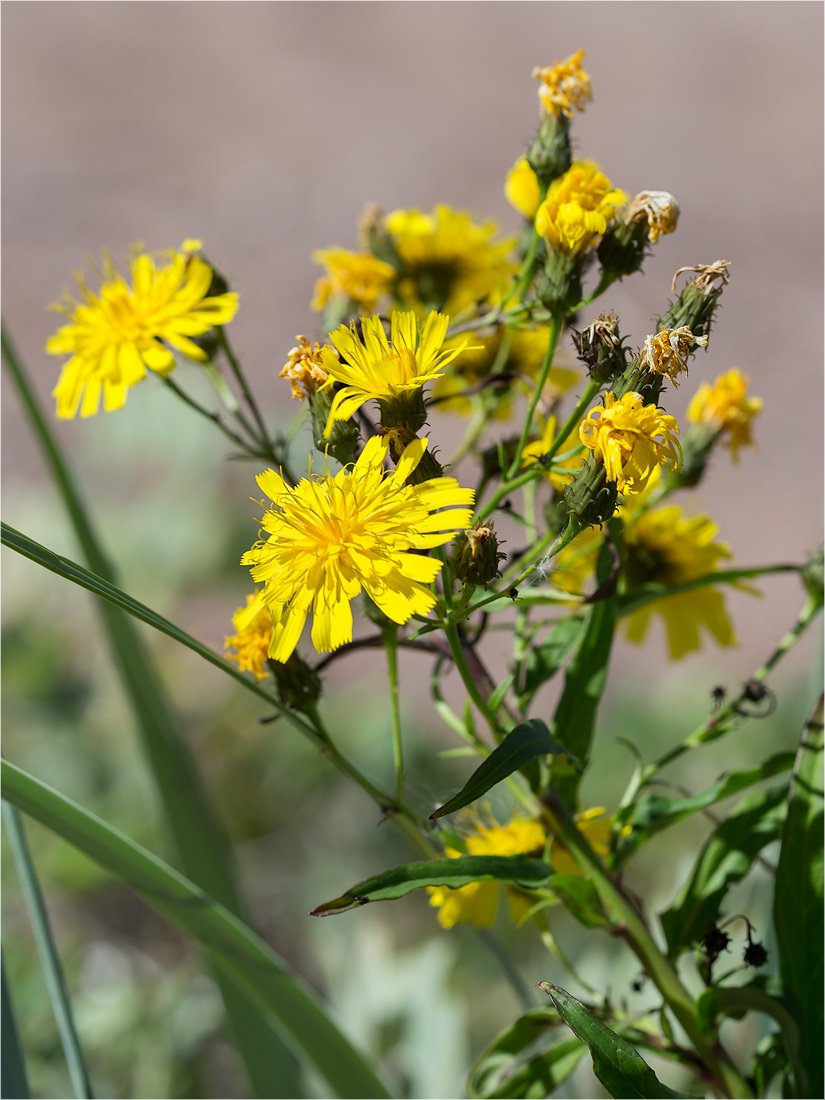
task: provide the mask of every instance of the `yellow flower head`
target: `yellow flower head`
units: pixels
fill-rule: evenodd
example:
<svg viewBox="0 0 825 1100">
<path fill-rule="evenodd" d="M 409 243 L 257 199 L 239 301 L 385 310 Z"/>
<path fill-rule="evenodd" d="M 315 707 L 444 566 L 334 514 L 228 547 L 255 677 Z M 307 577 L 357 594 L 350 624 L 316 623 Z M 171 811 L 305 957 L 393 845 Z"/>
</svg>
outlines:
<svg viewBox="0 0 825 1100">
<path fill-rule="evenodd" d="M 478 928 L 490 927 L 494 923 L 502 885 L 497 882 L 474 882 L 455 889 L 444 887 L 428 887 L 431 906 L 439 908 L 438 917 L 441 926 L 448 929 L 459 923 L 471 923 Z M 492 818 L 490 825 L 477 820 L 474 825 L 474 832 L 466 841 L 467 855 L 512 855 L 533 853 L 540 854 L 545 845 L 546 835 L 544 827 L 539 821 L 515 818 L 506 825 L 500 825 Z M 530 903 L 524 895 L 508 888 L 511 915 L 515 923 L 529 909 Z M 449 859 L 458 857 L 463 853 L 451 847 L 446 847 L 445 853 Z"/>
<path fill-rule="evenodd" d="M 707 346 L 708 336 L 694 336 L 687 324 L 671 330 L 660 324 L 660 332 L 646 337 L 640 358 L 640 367 L 669 378 L 675 386 L 679 385 L 677 376 L 679 372 L 688 370 L 688 358 L 694 346 Z"/>
<path fill-rule="evenodd" d="M 381 297 L 390 292 L 396 277 L 395 268 L 365 252 L 357 253 L 341 249 L 316 250 L 312 255 L 313 261 L 325 267 L 327 273 L 316 282 L 311 309 L 322 310 L 332 296 L 343 295 L 349 297 L 363 314 L 374 312 Z"/>
<path fill-rule="evenodd" d="M 273 631 L 272 617 L 264 602 L 262 592 L 258 591 L 247 597 L 247 606 L 237 609 L 232 619 L 236 634 L 225 639 L 224 648 L 235 652 L 227 652 L 227 657 L 238 664 L 240 669 L 252 672 L 258 680 L 266 678 L 268 672 L 265 666 L 267 654 Z"/>
<path fill-rule="evenodd" d="M 515 243 L 514 238 L 507 238 L 497 243 L 492 240 L 498 231 L 497 223 L 490 221 L 477 226 L 468 214 L 443 205 L 436 205 L 431 215 L 415 210 L 398 210 L 388 215 L 385 222 L 403 266 L 400 290 L 402 295 L 414 308 L 437 307 L 452 315 L 482 299 L 496 300 L 502 295 L 517 267 L 509 258 Z"/>
<path fill-rule="evenodd" d="M 422 326 L 415 312 L 393 312 L 391 316 L 391 331 L 389 341 L 379 316 L 366 318 L 360 323 L 361 335 L 355 325 L 343 325 L 329 335 L 331 342 L 340 354 L 340 360 L 331 347 L 325 346 L 321 353 L 322 366 L 328 375 L 344 385 L 334 396 L 325 433 L 328 438 L 335 420 L 347 420 L 368 400 L 391 400 L 401 393 L 419 389 L 443 373 L 443 368 L 467 347 L 467 339 L 449 351 L 442 348 L 449 321 L 447 315 L 431 312 Z"/>
<path fill-rule="evenodd" d="M 580 439 L 603 462 L 608 481 L 615 481 L 619 492 L 637 493 L 644 488 L 654 468 L 669 462 L 671 469 L 678 469 L 681 464 L 681 448 L 675 436 L 679 431 L 675 418 L 662 413 L 655 404 L 645 405 L 641 394 L 630 391 L 617 400 L 611 391 L 604 396 L 604 406 L 591 409 L 580 428 Z"/>
<path fill-rule="evenodd" d="M 680 213 L 678 202 L 672 194 L 664 191 L 642 191 L 636 195 L 629 205 L 625 217 L 626 223 L 647 220 L 650 241 L 655 244 L 661 235 L 665 235 L 675 231 Z"/>
<path fill-rule="evenodd" d="M 546 197 L 536 212 L 536 230 L 553 248 L 568 253 L 583 252 L 593 241 L 604 233 L 615 214 L 616 208 L 626 201 L 626 195 L 620 190 L 612 188 L 610 180 L 591 162 L 574 162 L 568 171 L 550 184 Z"/>
<path fill-rule="evenodd" d="M 645 511 L 639 498 L 631 498 L 618 510 L 624 521 L 625 571 L 632 589 L 647 583 L 678 586 L 717 571 L 720 561 L 731 557 L 728 545 L 715 541 L 720 528 L 705 514 L 688 519 L 676 504 Z M 737 640 L 726 611 L 724 597 L 716 588 L 708 586 L 666 597 L 643 607 L 630 615 L 627 636 L 631 642 L 641 642 L 646 634 L 652 615 L 658 613 L 664 619 L 671 658 L 675 660 L 701 648 L 700 629 L 707 629 L 722 646 L 735 645 Z"/>
<path fill-rule="evenodd" d="M 508 174 L 504 189 L 506 197 L 513 207 L 529 219 L 533 219 L 541 201 L 539 182 L 532 167 L 524 156 L 518 158 L 513 167 Z"/>
<path fill-rule="evenodd" d="M 584 456 L 580 454 L 564 457 L 570 452 L 580 447 L 579 428 L 575 426 L 560 445 L 552 461 L 553 467 L 563 467 L 566 472 L 562 473 L 557 469 L 548 469 L 545 475 L 558 492 L 563 492 L 584 463 Z M 522 452 L 522 465 L 528 467 L 536 463 L 548 452 L 555 439 L 556 429 L 556 416 L 550 416 L 545 423 L 541 438 L 527 444 Z"/>
<path fill-rule="evenodd" d="M 393 473 L 384 472 L 389 443 L 377 435 L 369 440 L 356 463 L 334 475 L 315 475 L 301 480 L 293 489 L 271 468 L 257 477 L 258 486 L 273 502 L 261 519 L 263 537 L 242 557 L 241 564 L 250 566 L 253 580 L 264 584 L 263 599 L 273 616 L 274 626 L 268 657 L 285 663 L 295 649 L 311 605 L 313 610 L 312 642 L 319 653 L 335 649 L 352 639 L 351 601 L 363 590 L 391 620 L 402 625 L 414 614 L 427 615 L 437 600 L 428 587 L 442 569 L 439 561 L 411 552 L 445 544 L 456 531 L 469 527 L 474 491 L 460 488 L 454 478 L 437 478 L 412 486 L 404 484 L 423 456 L 427 440 L 416 439 L 405 449 Z"/>
<path fill-rule="evenodd" d="M 584 111 L 586 103 L 592 101 L 592 94 L 590 77 L 581 67 L 581 62 L 587 51 L 581 50 L 562 61 L 557 61 L 551 66 L 534 68 L 531 76 L 541 81 L 538 91 L 538 95 L 546 112 L 557 118 L 561 116 L 571 117 L 574 110 Z"/>
<path fill-rule="evenodd" d="M 507 333 L 506 329 L 499 327 L 491 334 L 483 337 L 472 336 L 477 342 L 476 346 L 465 348 L 460 357 L 433 386 L 433 398 L 438 399 L 434 407 L 440 411 L 468 414 L 473 408 L 468 397 L 451 395 L 475 387 L 484 382 L 500 393 L 505 388 L 517 396 L 519 384 L 537 377 L 548 346 L 550 331 L 547 326 L 540 326 L 533 330 L 510 330 L 508 348 L 502 360 L 502 343 Z M 560 364 L 567 353 L 559 351 L 549 372 L 544 396 L 551 400 L 565 392 L 579 380 L 580 372 Z M 509 400 L 497 405 L 494 419 L 508 419 L 513 408 Z M 445 348 L 451 349 L 459 344 L 461 338 L 453 337 L 446 341 Z"/>
<path fill-rule="evenodd" d="M 206 352 L 189 338 L 205 334 L 211 327 L 230 322 L 239 306 L 236 292 L 207 297 L 213 275 L 212 268 L 195 253 L 200 247 L 200 241 L 186 240 L 179 251 L 163 254 L 166 266 L 156 267 L 155 256 L 137 251 L 131 260 L 132 288 L 126 283 L 109 255 L 104 256 L 102 284 L 98 295 L 89 290 L 81 273 L 75 276 L 82 301 L 67 297 L 51 306 L 70 319 L 46 344 L 48 354 L 70 355 L 52 395 L 56 398 L 58 418 L 73 419 L 79 409 L 83 417 L 97 414 L 102 391 L 106 412 L 123 407 L 129 389 L 145 377 L 147 367 L 166 377 L 176 366 L 169 345 L 196 362 L 207 360 Z"/>
<path fill-rule="evenodd" d="M 317 342 L 313 343 L 303 335 L 296 336 L 298 343 L 289 353 L 288 361 L 279 373 L 279 377 L 289 378 L 291 389 L 291 398 L 301 400 L 320 389 L 328 382 L 329 376 L 322 364 L 321 347 Z"/>
<path fill-rule="evenodd" d="M 740 446 L 754 446 L 751 431 L 751 421 L 763 408 L 762 398 L 747 396 L 748 377 L 740 373 L 736 367 L 718 377 L 713 384 L 703 383 L 688 406 L 688 416 L 691 421 L 707 424 L 716 431 L 725 432 L 734 462 L 738 462 L 738 450 Z"/>
</svg>

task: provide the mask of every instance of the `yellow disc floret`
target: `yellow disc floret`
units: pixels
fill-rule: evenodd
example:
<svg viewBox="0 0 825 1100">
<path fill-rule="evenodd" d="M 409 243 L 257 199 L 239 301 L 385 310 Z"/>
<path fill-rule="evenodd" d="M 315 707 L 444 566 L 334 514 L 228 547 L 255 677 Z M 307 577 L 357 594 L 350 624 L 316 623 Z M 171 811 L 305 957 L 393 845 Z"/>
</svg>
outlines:
<svg viewBox="0 0 825 1100">
<path fill-rule="evenodd" d="M 157 266 L 155 256 L 137 251 L 131 262 L 132 287 L 127 284 L 109 255 L 104 256 L 102 284 L 98 295 L 89 290 L 82 275 L 76 276 L 82 302 L 67 297 L 51 306 L 70 319 L 45 345 L 49 354 L 70 356 L 53 391 L 58 418 L 86 417 L 97 414 L 102 394 L 106 412 L 123 407 L 129 388 L 145 378 L 147 367 L 165 377 L 174 369 L 175 361 L 170 346 L 194 361 L 206 361 L 207 353 L 191 339 L 232 320 L 238 307 L 238 295 L 230 292 L 207 297 L 214 270 L 195 253 L 201 242 L 187 239 L 178 252 L 162 254 L 166 266 Z"/>
<path fill-rule="evenodd" d="M 533 68 L 532 76 L 541 81 L 538 94 L 545 111 L 556 118 L 563 116 L 570 117 L 574 110 L 583 111 L 587 102 L 592 101 L 592 94 L 590 77 L 581 67 L 581 62 L 587 51 L 581 50 L 562 61 L 557 61 L 551 66 Z"/>
<path fill-rule="evenodd" d="M 610 392 L 605 395 L 604 406 L 591 409 L 580 428 L 580 439 L 603 463 L 608 481 L 616 482 L 618 491 L 636 493 L 644 488 L 654 468 L 668 463 L 671 469 L 678 469 L 681 464 L 681 448 L 675 436 L 679 431 L 675 418 L 662 413 L 655 404 L 645 405 L 641 394 L 630 391 L 618 399 Z"/>
<path fill-rule="evenodd" d="M 580 253 L 604 233 L 615 214 L 616 208 L 627 200 L 623 191 L 613 188 L 609 179 L 591 162 L 574 162 L 568 171 L 550 184 L 546 197 L 536 212 L 536 230 L 554 248 L 565 253 Z"/>
<path fill-rule="evenodd" d="M 703 383 L 691 401 L 687 411 L 690 421 L 706 424 L 716 431 L 724 432 L 734 462 L 738 462 L 738 450 L 740 446 L 754 446 L 751 431 L 751 421 L 762 410 L 763 402 L 761 398 L 747 396 L 748 377 L 735 368 L 719 376 L 713 384 Z"/>
<path fill-rule="evenodd" d="M 255 581 L 264 583 L 263 598 L 275 621 L 268 656 L 285 663 L 296 646 L 309 611 L 313 610 L 312 643 L 320 653 L 335 649 L 352 639 L 351 601 L 363 590 L 390 620 L 403 625 L 413 614 L 427 614 L 437 601 L 429 587 L 442 568 L 439 561 L 410 551 L 440 546 L 470 524 L 474 490 L 460 488 L 454 478 L 437 478 L 412 486 L 404 483 L 421 460 L 428 440 L 417 439 L 406 448 L 392 474 L 383 470 L 389 443 L 377 435 L 369 440 L 356 463 L 334 475 L 315 475 L 301 480 L 293 489 L 271 468 L 257 477 L 259 487 L 273 502 L 262 517 L 262 538 L 241 558 Z"/>
</svg>

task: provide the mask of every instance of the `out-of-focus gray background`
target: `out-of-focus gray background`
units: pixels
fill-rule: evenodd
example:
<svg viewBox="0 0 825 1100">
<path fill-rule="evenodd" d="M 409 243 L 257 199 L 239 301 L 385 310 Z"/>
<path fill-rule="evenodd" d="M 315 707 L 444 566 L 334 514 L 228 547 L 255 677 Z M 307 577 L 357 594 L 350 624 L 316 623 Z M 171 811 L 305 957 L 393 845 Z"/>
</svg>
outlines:
<svg viewBox="0 0 825 1100">
<path fill-rule="evenodd" d="M 297 333 L 312 333 L 313 248 L 355 245 L 355 219 L 367 199 L 389 209 L 445 202 L 515 232 L 521 221 L 502 196 L 504 175 L 535 133 L 538 101 L 530 70 L 586 47 L 595 100 L 573 123 L 577 155 L 595 160 L 623 190 L 668 189 L 682 204 L 680 229 L 659 243 L 643 274 L 611 289 L 599 305 L 620 311 L 623 331 L 640 343 L 667 302 L 672 274 L 681 266 L 726 258 L 734 265 L 708 352 L 695 356 L 689 380 L 666 396 L 667 411 L 681 416 L 698 382 L 738 365 L 766 404 L 755 428 L 759 451 L 745 451 L 737 468 L 721 453 L 692 507 L 710 511 L 741 564 L 802 560 L 821 541 L 823 8 L 817 3 L 7 3 L 3 4 L 3 316 L 46 402 L 60 367 L 42 348 L 60 319 L 43 308 L 70 285 L 70 273 L 106 245 L 118 259 L 135 240 L 156 251 L 196 236 L 242 296 L 231 334 L 270 418 L 285 425 L 295 408 L 277 374 Z M 265 933 L 336 1005 L 359 1040 L 377 1050 L 387 1014 L 402 1020 L 390 1068 L 409 1096 L 458 1095 L 468 1062 L 519 1009 L 468 932 L 420 940 L 436 923 L 421 899 L 317 925 L 304 919 L 311 905 L 409 854 L 374 827 L 375 813 L 286 728 L 255 726 L 260 708 L 171 642 L 148 638 L 240 850 L 249 890 Z M 123 411 L 54 426 L 74 462 L 126 589 L 217 648 L 249 584 L 236 559 L 256 536 L 253 467 L 220 462 L 224 443 L 170 401 L 151 377 L 132 392 Z M 101 1095 L 243 1095 L 237 1065 L 219 1039 L 216 996 L 183 943 L 61 844 L 33 831 Z M 164 851 L 151 789 L 86 595 L 9 553 L 4 559 L 7 752 L 154 849 Z M 762 600 L 734 592 L 728 599 L 743 644 L 669 664 L 658 625 L 642 651 L 620 644 L 588 801 L 615 805 L 632 763 L 615 741 L 621 732 L 651 756 L 706 715 L 711 684 L 745 680 L 791 622 L 803 598 L 792 575 L 764 580 Z M 3 378 L 4 518 L 58 551 L 79 555 L 14 394 Z M 372 662 L 349 657 L 334 668 L 332 695 L 347 750 L 384 784 L 391 774 L 386 707 L 357 686 Z M 685 766 L 677 780 L 699 788 L 720 770 L 794 744 L 807 701 L 808 640 L 795 673 L 782 671 L 776 725 L 752 723 L 725 747 L 723 763 Z M 431 764 L 444 739 L 416 708 L 420 657 L 404 654 L 402 699 L 408 732 L 411 798 L 419 809 L 442 800 L 466 779 L 466 762 Z M 28 1042 L 40 1043 L 37 1084 L 42 1095 L 67 1087 L 45 1038 L 52 1027 L 36 966 L 19 957 L 13 975 Z M 704 833 L 686 830 L 678 858 L 658 848 L 632 885 L 664 905 Z M 632 967 L 589 938 L 586 950 L 566 943 L 591 982 L 629 985 Z M 433 416 L 431 437 L 446 452 L 460 424 L 454 417 Z M 13 946 L 27 942 L 24 919 L 12 901 L 6 919 Z M 565 983 L 551 961 L 524 973 Z"/>
</svg>

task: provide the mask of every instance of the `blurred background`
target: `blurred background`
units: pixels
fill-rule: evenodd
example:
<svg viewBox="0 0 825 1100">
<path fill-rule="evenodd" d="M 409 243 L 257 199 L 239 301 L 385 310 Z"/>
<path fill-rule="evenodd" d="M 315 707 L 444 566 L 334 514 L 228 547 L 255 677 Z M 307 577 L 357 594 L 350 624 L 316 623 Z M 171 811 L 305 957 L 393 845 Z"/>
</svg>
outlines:
<svg viewBox="0 0 825 1100">
<path fill-rule="evenodd" d="M 679 230 L 661 241 L 640 275 L 612 288 L 598 306 L 615 308 L 636 345 L 666 306 L 675 269 L 724 258 L 734 265 L 708 351 L 695 357 L 689 383 L 667 394 L 667 410 L 681 418 L 697 383 L 738 365 L 766 406 L 754 429 L 760 449 L 744 452 L 738 468 L 720 454 L 691 507 L 711 513 L 741 565 L 804 560 L 821 539 L 822 153 L 822 7 L 813 3 L 8 3 L 2 7 L 3 316 L 47 406 L 60 364 L 42 350 L 59 319 L 43 308 L 69 287 L 71 273 L 106 246 L 119 259 L 136 240 L 157 251 L 196 236 L 242 298 L 232 338 L 272 424 L 285 428 L 295 411 L 277 374 L 297 333 L 315 334 L 313 249 L 356 244 L 355 220 L 366 200 L 389 210 L 445 202 L 514 233 L 521 223 L 501 192 L 506 172 L 534 135 L 538 102 L 530 71 L 585 47 L 595 100 L 572 124 L 577 156 L 594 159 L 623 190 L 668 189 L 682 206 Z M 332 1003 L 349 1034 L 382 1059 L 394 1088 L 412 1097 L 459 1096 L 470 1061 L 521 1010 L 492 955 L 468 928 L 442 933 L 422 896 L 317 923 L 305 917 L 309 908 L 412 852 L 291 728 L 256 723 L 262 711 L 240 688 L 170 641 L 147 633 L 146 639 L 238 848 L 245 882 L 266 938 Z M 225 462 L 223 441 L 148 379 L 117 413 L 56 425 L 126 590 L 218 650 L 249 584 L 237 560 L 256 535 L 253 466 Z M 171 928 L 64 844 L 33 825 L 28 831 L 45 887 L 99 1096 L 245 1096 L 242 1071 L 222 1032 L 220 999 L 198 958 Z M 3 554 L 4 754 L 161 854 L 167 854 L 151 784 L 89 597 L 13 554 Z M 641 648 L 619 643 L 586 799 L 611 807 L 628 779 L 632 760 L 616 739 L 628 736 L 648 758 L 703 719 L 715 683 L 738 687 L 770 652 L 803 603 L 795 576 L 760 582 L 761 599 L 734 592 L 728 601 L 742 644 L 669 663 L 658 625 Z M 36 1094 L 69 1095 L 55 1028 L 8 858 L 4 863 L 4 946 Z M 15 395 L 3 377 L 3 511 L 6 521 L 69 558 L 79 554 Z M 816 687 L 820 654 L 812 637 L 771 683 L 780 703 L 774 718 L 745 726 L 719 750 L 680 769 L 679 782 L 697 790 L 720 771 L 794 745 Z M 383 672 L 377 658 L 353 656 L 333 666 L 328 686 L 342 746 L 379 782 L 391 774 L 388 708 L 363 685 Z M 430 670 L 418 655 L 401 655 L 411 797 L 421 811 L 453 793 L 467 775 L 467 762 L 432 762 L 450 742 L 418 690 Z M 674 831 L 680 854 L 654 845 L 631 873 L 633 889 L 666 906 L 709 826 L 697 820 Z M 576 928 L 562 913 L 554 930 L 589 981 L 632 998 L 633 960 Z M 533 956 L 530 935 L 500 928 L 526 980 L 571 981 L 549 956 Z M 770 905 L 757 876 L 743 885 L 740 904 L 763 932 Z M 447 414 L 431 418 L 433 440 L 447 451 L 462 425 Z M 568 1095 L 602 1095 L 583 1066 Z"/>
</svg>

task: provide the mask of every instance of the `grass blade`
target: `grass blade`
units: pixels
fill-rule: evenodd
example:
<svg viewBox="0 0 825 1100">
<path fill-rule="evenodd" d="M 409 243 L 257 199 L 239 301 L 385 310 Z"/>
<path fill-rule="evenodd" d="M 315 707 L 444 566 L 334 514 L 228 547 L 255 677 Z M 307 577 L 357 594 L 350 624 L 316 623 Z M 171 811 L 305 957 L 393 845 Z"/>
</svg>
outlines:
<svg viewBox="0 0 825 1100">
<path fill-rule="evenodd" d="M 99 605 L 113 660 L 134 713 L 145 755 L 152 772 L 169 832 L 184 872 L 197 884 L 243 918 L 247 911 L 238 891 L 228 839 L 211 806 L 183 732 L 152 667 L 149 657 L 131 619 L 109 603 Z M 218 974 L 217 980 L 224 1002 L 228 1025 L 245 1064 L 253 1090 L 261 1097 L 294 1097 L 304 1095 L 297 1067 L 277 1036 L 253 1006 Z M 27 373 L 4 328 L 0 336 L 3 359 L 15 383 L 24 408 L 59 489 L 83 553 L 93 572 L 112 583 L 115 579 L 114 571 L 98 540 L 69 467 L 27 377 Z"/>
<path fill-rule="evenodd" d="M 390 1095 L 360 1055 L 337 1028 L 314 993 L 260 937 L 229 910 L 167 864 L 88 811 L 4 759 L 2 763 L 2 797 L 58 834 L 135 890 L 147 903 L 202 945 L 215 965 L 262 1009 L 273 1014 L 291 1047 L 321 1072 L 337 1097 L 385 1098 Z"/>
<path fill-rule="evenodd" d="M 22 823 L 15 808 L 7 802 L 2 803 L 2 816 L 34 937 L 75 1097 L 91 1100 L 94 1095 L 74 1022 L 71 1006 L 41 889 L 30 855 Z"/>
<path fill-rule="evenodd" d="M 29 1100 L 31 1095 L 26 1072 L 23 1051 L 14 1013 L 3 958 L 2 963 L 2 1001 L 0 1019 L 0 1038 L 2 1042 L 2 1059 L 0 1059 L 0 1095 L 5 1098 L 17 1098 L 17 1100 Z"/>
</svg>

